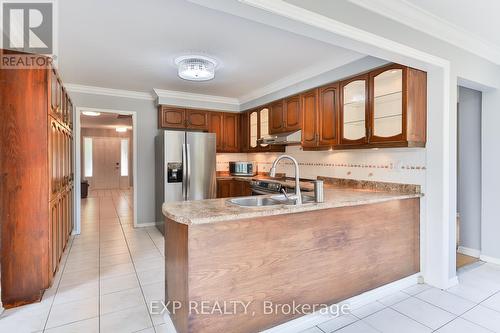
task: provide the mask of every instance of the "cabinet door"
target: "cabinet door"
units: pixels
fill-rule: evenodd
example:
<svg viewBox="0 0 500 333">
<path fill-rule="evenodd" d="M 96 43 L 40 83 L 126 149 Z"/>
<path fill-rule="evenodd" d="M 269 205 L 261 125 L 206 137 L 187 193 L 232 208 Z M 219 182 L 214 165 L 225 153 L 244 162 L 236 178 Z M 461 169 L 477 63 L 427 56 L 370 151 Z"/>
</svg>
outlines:
<svg viewBox="0 0 500 333">
<path fill-rule="evenodd" d="M 236 195 L 233 196 L 251 196 L 252 194 L 251 188 L 249 182 L 244 180 L 236 180 L 237 188 Z"/>
<path fill-rule="evenodd" d="M 244 112 L 240 114 L 240 138 L 239 136 L 240 142 L 240 151 L 243 152 L 247 152 L 249 149 L 249 123 L 248 112 Z"/>
<path fill-rule="evenodd" d="M 269 134 L 272 134 L 284 132 L 286 127 L 285 123 L 284 112 L 284 103 L 283 99 L 273 103 L 269 107 L 269 131 L 268 129 Z"/>
<path fill-rule="evenodd" d="M 49 118 L 49 161 L 49 171 L 50 179 L 49 183 L 50 187 L 51 198 L 54 198 L 58 190 L 57 175 L 57 166 L 58 168 L 57 159 L 57 132 L 58 134 L 57 126 L 58 126 L 56 121 L 50 117 Z"/>
<path fill-rule="evenodd" d="M 288 132 L 299 130 L 301 129 L 301 120 L 300 99 L 300 95 L 288 97 L 285 101 L 285 131 Z"/>
<path fill-rule="evenodd" d="M 160 106 L 159 109 L 159 128 L 176 128 L 181 129 L 185 128 L 185 109 L 181 108 L 175 108 Z"/>
<path fill-rule="evenodd" d="M 265 137 L 269 136 L 270 114 L 268 106 L 263 108 L 261 108 L 258 112 L 258 125 L 259 131 L 258 135 L 259 139 Z M 268 144 L 259 143 L 258 146 L 259 150 L 265 150 L 270 148 Z"/>
<path fill-rule="evenodd" d="M 49 235 L 50 239 L 49 238 L 50 250 L 50 261 L 52 275 L 56 273 L 58 263 L 57 250 L 58 249 L 57 242 L 57 232 L 58 216 L 58 212 L 57 199 L 51 203 L 50 208 L 50 223 L 49 227 L 50 227 Z"/>
<path fill-rule="evenodd" d="M 63 250 L 63 241 L 64 237 L 63 226 L 64 220 L 63 222 L 64 216 L 64 210 L 62 197 L 61 196 L 58 200 L 58 218 L 57 231 L 57 235 L 58 241 L 57 239 L 58 249 L 58 259 L 57 257 L 58 262 L 59 262 L 62 256 Z"/>
<path fill-rule="evenodd" d="M 229 179 L 225 179 L 221 180 L 217 180 L 217 198 L 226 198 L 231 197 L 231 189 L 232 185 L 231 185 L 233 181 Z"/>
<path fill-rule="evenodd" d="M 51 102 L 51 110 L 50 110 L 53 116 L 58 117 L 60 111 L 61 89 L 60 83 L 57 77 L 56 71 L 54 69 L 50 71 L 50 80 Z"/>
<path fill-rule="evenodd" d="M 186 128 L 191 129 L 204 130 L 208 130 L 208 116 L 207 111 L 199 110 L 193 110 L 187 109 L 185 114 L 186 120 Z"/>
<path fill-rule="evenodd" d="M 391 65 L 391 66 L 372 72 L 370 76 L 370 84 L 372 88 L 370 90 L 370 98 L 371 102 L 370 109 L 370 125 L 371 127 L 369 139 L 370 143 L 381 142 L 391 142 L 404 141 L 406 130 L 406 106 L 405 99 L 406 81 L 405 68 L 399 65 Z"/>
<path fill-rule="evenodd" d="M 225 152 L 239 152 L 238 140 L 239 130 L 238 131 L 239 125 L 238 127 L 239 121 L 239 115 L 234 113 L 223 113 L 223 143 Z"/>
<path fill-rule="evenodd" d="M 259 137 L 259 114 L 257 110 L 249 111 L 249 149 L 250 151 L 254 151 L 258 149 L 258 141 L 257 141 Z"/>
<path fill-rule="evenodd" d="M 340 125 L 341 131 L 340 144 L 363 144 L 367 143 L 368 119 L 368 109 L 369 105 L 368 96 L 368 75 L 362 75 L 343 82 L 341 85 L 341 102 Z"/>
<path fill-rule="evenodd" d="M 208 116 L 209 120 L 209 132 L 211 133 L 215 133 L 216 135 L 216 151 L 219 152 L 223 152 L 224 148 L 223 143 L 223 114 L 219 112 L 209 112 Z"/>
<path fill-rule="evenodd" d="M 317 120 L 318 97 L 318 91 L 319 90 L 315 89 L 301 94 L 302 123 L 302 147 L 316 147 L 318 142 L 317 126 L 318 118 Z"/>
<path fill-rule="evenodd" d="M 319 135 L 318 146 L 331 146 L 338 143 L 338 119 L 339 99 L 338 84 L 333 84 L 320 88 L 319 95 L 319 106 L 318 119 Z"/>
</svg>

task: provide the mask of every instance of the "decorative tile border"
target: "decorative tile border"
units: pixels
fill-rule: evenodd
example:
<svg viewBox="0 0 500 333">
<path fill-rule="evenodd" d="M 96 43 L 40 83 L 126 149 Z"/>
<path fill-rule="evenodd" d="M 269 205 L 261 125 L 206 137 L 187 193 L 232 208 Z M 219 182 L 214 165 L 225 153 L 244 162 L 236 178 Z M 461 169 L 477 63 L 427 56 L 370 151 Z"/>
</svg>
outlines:
<svg viewBox="0 0 500 333">
<path fill-rule="evenodd" d="M 333 163 L 311 162 L 299 162 L 299 166 L 325 167 L 357 168 L 368 169 L 374 169 L 403 170 L 408 170 L 425 171 L 427 167 L 418 165 L 403 165 L 399 168 L 392 163 L 388 164 L 366 164 L 344 163 Z M 261 161 L 257 161 L 258 165 L 272 165 L 272 162 Z M 289 162 L 281 162 L 280 165 L 293 166 L 293 163 Z M 222 165 L 228 165 L 229 162 L 217 162 L 217 164 Z"/>
</svg>

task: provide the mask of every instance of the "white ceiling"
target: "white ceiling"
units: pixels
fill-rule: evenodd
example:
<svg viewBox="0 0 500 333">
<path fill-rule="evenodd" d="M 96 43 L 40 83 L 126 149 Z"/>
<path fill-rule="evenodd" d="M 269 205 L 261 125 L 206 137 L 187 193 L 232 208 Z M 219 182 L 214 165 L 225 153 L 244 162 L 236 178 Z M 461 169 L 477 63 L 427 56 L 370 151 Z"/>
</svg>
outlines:
<svg viewBox="0 0 500 333">
<path fill-rule="evenodd" d="M 65 83 L 147 92 L 154 88 L 236 98 L 240 98 L 274 83 L 286 81 L 288 77 L 297 78 L 297 73 L 301 73 L 318 75 L 318 68 L 325 72 L 362 57 L 358 53 L 262 24 L 203 7 L 183 0 L 124 0 L 120 1 L 80 0 L 65 0 L 59 2 L 59 66 Z M 200 52 L 216 58 L 223 64 L 216 74 L 216 78 L 208 82 L 190 82 L 179 79 L 172 60 L 177 56 L 194 52 Z"/>
<path fill-rule="evenodd" d="M 500 64 L 500 24 L 497 15 L 500 11 L 500 0 L 479 0 L 475 1 L 461 0 L 337 0 L 343 2 L 347 1 L 376 13 L 433 36 L 486 59 L 496 64 Z M 299 1 L 297 0 L 285 0 L 289 1 Z"/>
<path fill-rule="evenodd" d="M 464 0 L 404 0 L 458 27 L 468 31 L 500 47 L 500 21 L 498 18 L 500 11 L 500 1 L 496 0 L 478 0 L 474 1 Z"/>
<path fill-rule="evenodd" d="M 117 114 L 113 113 L 102 113 L 98 116 L 88 116 L 81 114 L 80 116 L 81 128 L 110 128 L 114 129 L 118 127 L 123 127 L 132 128 L 132 117 L 121 116 Z"/>
</svg>

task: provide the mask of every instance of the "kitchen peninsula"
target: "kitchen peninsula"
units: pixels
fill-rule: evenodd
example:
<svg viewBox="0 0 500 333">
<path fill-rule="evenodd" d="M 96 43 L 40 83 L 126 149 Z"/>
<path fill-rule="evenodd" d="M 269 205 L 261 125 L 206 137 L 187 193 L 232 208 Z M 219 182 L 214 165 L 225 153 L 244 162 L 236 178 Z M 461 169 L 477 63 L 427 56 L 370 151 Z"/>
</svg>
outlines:
<svg viewBox="0 0 500 333">
<path fill-rule="evenodd" d="M 178 332 L 256 332 L 282 323 L 301 315 L 286 313 L 264 314 L 264 301 L 276 304 L 333 304 L 378 287 L 420 272 L 419 241 L 420 186 L 360 181 L 325 179 L 324 202 L 298 205 L 283 205 L 253 208 L 237 206 L 223 199 L 177 202 L 162 205 L 165 217 L 166 301 L 179 301 L 184 306 L 171 315 Z M 203 302 L 210 304 L 239 301 L 250 304 L 247 312 L 241 311 L 231 315 L 205 314 L 190 311 L 188 304 Z"/>
</svg>

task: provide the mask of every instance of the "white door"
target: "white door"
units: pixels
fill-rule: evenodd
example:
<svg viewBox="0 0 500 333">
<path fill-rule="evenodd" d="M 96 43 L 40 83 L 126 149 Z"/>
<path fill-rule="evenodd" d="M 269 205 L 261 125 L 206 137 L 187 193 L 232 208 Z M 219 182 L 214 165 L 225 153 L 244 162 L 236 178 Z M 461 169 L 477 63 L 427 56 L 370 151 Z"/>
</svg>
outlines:
<svg viewBox="0 0 500 333">
<path fill-rule="evenodd" d="M 93 189 L 116 189 L 120 188 L 120 138 L 93 138 L 93 176 L 92 183 Z"/>
</svg>

